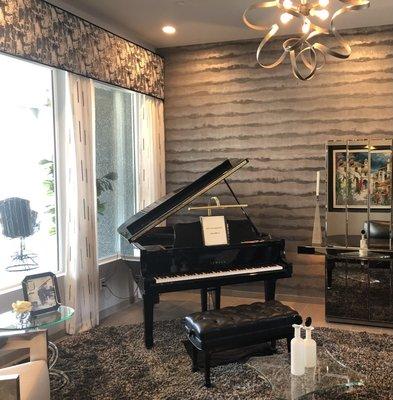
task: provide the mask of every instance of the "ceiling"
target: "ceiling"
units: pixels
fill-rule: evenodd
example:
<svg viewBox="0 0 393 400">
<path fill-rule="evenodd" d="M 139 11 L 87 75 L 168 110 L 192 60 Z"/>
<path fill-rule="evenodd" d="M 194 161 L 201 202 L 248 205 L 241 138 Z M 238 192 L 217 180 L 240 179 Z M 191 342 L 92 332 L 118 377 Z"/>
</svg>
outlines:
<svg viewBox="0 0 393 400">
<path fill-rule="evenodd" d="M 76 14 L 127 38 L 151 48 L 155 48 L 245 39 L 259 37 L 258 32 L 246 28 L 241 20 L 244 9 L 257 0 L 98 0 L 50 0 L 48 1 Z M 337 20 L 337 27 L 342 28 L 350 28 L 393 24 L 393 0 L 371 0 L 371 7 L 367 10 L 357 11 L 341 16 Z M 271 25 L 277 20 L 278 12 L 272 9 L 259 11 L 256 21 Z M 166 35 L 160 29 L 165 25 L 174 25 L 178 31 L 173 35 Z M 285 34 L 300 29 L 295 24 L 279 32 Z M 331 10 L 336 9 L 343 5 L 339 0 L 331 0 Z"/>
</svg>

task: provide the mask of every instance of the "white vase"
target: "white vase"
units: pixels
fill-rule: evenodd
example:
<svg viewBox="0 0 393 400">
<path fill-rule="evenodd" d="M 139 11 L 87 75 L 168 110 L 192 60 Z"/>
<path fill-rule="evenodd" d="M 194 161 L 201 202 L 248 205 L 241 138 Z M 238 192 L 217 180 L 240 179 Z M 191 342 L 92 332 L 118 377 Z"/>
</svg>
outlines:
<svg viewBox="0 0 393 400">
<path fill-rule="evenodd" d="M 311 338 L 311 333 L 314 328 L 310 326 L 304 328 L 306 331 L 306 337 L 304 341 L 305 364 L 306 369 L 307 368 L 312 368 L 316 366 L 317 356 L 317 348 L 315 340 Z"/>
<path fill-rule="evenodd" d="M 295 330 L 295 335 L 291 342 L 291 374 L 297 376 L 302 376 L 305 372 L 305 367 L 304 344 L 304 340 L 301 338 L 300 333 L 301 325 L 292 325 Z"/>
</svg>

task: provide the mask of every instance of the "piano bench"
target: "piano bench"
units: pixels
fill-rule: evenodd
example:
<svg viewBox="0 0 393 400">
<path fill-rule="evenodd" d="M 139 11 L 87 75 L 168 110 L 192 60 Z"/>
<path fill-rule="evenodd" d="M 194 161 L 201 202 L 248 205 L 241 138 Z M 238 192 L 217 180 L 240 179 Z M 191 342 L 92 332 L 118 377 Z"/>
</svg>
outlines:
<svg viewBox="0 0 393 400">
<path fill-rule="evenodd" d="M 210 372 L 210 361 L 212 353 L 258 344 L 270 341 L 274 348 L 277 339 L 287 339 L 288 352 L 290 349 L 290 342 L 294 335 L 293 324 L 300 324 L 302 320 L 297 311 L 277 301 L 273 300 L 262 303 L 258 302 L 252 304 L 227 307 L 217 310 L 212 310 L 194 313 L 185 317 L 185 327 L 189 340 L 193 346 L 192 358 L 193 362 L 192 372 L 198 371 L 197 362 L 198 353 L 203 351 L 205 363 L 205 387 L 211 387 Z"/>
</svg>

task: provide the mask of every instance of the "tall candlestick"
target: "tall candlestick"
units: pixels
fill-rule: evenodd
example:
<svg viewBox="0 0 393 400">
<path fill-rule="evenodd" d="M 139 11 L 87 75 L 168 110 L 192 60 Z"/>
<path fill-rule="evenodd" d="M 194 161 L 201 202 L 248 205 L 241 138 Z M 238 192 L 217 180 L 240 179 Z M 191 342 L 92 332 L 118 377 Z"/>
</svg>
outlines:
<svg viewBox="0 0 393 400">
<path fill-rule="evenodd" d="M 316 184 L 316 196 L 319 196 L 320 186 L 320 171 L 317 171 Z"/>
</svg>

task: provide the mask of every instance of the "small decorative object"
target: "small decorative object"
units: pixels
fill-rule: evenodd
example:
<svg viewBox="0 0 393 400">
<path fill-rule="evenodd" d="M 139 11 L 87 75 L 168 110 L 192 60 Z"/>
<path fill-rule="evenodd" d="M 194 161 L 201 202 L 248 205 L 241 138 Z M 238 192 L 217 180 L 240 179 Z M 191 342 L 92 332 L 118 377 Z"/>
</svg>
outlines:
<svg viewBox="0 0 393 400">
<path fill-rule="evenodd" d="M 32 309 L 32 304 L 28 301 L 19 301 L 19 300 L 13 303 L 12 302 L 12 307 L 14 313 L 15 313 L 17 320 L 18 318 L 19 323 L 23 325 L 28 319 L 30 317 L 30 313 Z"/>
<path fill-rule="evenodd" d="M 243 21 L 250 29 L 261 31 L 268 31 L 259 45 L 256 55 L 257 61 L 263 68 L 271 69 L 282 63 L 289 54 L 293 75 L 297 78 L 304 81 L 309 80 L 325 65 L 327 56 L 329 55 L 338 59 L 348 59 L 351 54 L 351 48 L 338 32 L 335 26 L 335 19 L 341 15 L 352 11 L 365 9 L 370 6 L 370 0 L 338 0 L 345 5 L 332 13 L 331 19 L 328 8 L 329 0 L 269 0 L 253 4 L 246 9 L 243 15 Z M 283 42 L 283 52 L 272 64 L 264 64 L 262 60 L 263 50 L 280 29 L 279 24 L 275 23 L 269 27 L 251 22 L 248 15 L 250 11 L 275 7 L 281 12 L 280 23 L 285 25 L 296 19 L 301 21 L 301 31 L 296 37 L 291 37 Z M 329 47 L 316 39 L 324 36 L 330 36 L 335 38 L 335 43 Z"/>
<path fill-rule="evenodd" d="M 320 171 L 317 171 L 316 184 L 316 201 L 314 217 L 314 221 L 312 237 L 312 244 L 321 244 L 322 242 L 322 234 L 321 230 L 320 213 L 319 202 L 320 180 Z"/>
<path fill-rule="evenodd" d="M 291 342 L 291 374 L 297 376 L 302 376 L 305 372 L 305 366 L 304 341 L 300 335 L 302 325 L 295 324 L 291 326 L 295 329 L 295 335 Z"/>
<path fill-rule="evenodd" d="M 56 276 L 51 272 L 47 272 L 33 275 L 26 276 L 22 282 L 22 286 L 25 300 L 31 302 L 31 315 L 36 315 L 57 310 L 60 304 L 60 296 Z"/>
<path fill-rule="evenodd" d="M 367 231 L 363 230 L 361 232 L 361 237 L 359 251 L 359 256 L 362 257 L 366 257 L 368 254 L 368 246 L 366 236 L 366 232 Z"/>
<path fill-rule="evenodd" d="M 311 317 L 307 317 L 304 328 L 306 332 L 306 337 L 304 341 L 305 365 L 306 368 L 312 368 L 316 366 L 317 356 L 317 348 L 315 340 L 311 338 L 311 333 L 314 329 L 311 325 L 312 321 Z"/>
</svg>

